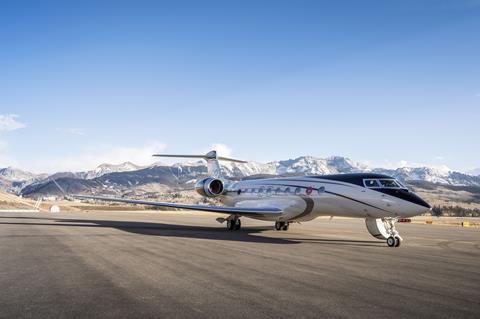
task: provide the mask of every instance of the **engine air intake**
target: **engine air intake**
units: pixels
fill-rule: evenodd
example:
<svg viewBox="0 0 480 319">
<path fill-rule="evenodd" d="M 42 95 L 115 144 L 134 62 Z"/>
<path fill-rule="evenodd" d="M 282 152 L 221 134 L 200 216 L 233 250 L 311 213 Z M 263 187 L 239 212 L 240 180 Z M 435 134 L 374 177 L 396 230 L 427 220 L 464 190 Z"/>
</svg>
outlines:
<svg viewBox="0 0 480 319">
<path fill-rule="evenodd" d="M 206 178 L 198 182 L 195 186 L 196 191 L 201 195 L 207 197 L 215 197 L 223 194 L 224 190 L 224 186 L 223 182 L 219 179 L 210 178 Z"/>
</svg>

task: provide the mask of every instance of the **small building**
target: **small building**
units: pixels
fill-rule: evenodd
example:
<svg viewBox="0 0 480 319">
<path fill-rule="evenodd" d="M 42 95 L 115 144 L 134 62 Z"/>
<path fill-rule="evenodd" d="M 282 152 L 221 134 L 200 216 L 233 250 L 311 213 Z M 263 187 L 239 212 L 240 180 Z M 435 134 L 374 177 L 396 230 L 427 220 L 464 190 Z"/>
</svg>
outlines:
<svg viewBox="0 0 480 319">
<path fill-rule="evenodd" d="M 53 213 L 60 213 L 60 207 L 57 205 L 52 205 L 50 208 L 50 212 Z"/>
</svg>

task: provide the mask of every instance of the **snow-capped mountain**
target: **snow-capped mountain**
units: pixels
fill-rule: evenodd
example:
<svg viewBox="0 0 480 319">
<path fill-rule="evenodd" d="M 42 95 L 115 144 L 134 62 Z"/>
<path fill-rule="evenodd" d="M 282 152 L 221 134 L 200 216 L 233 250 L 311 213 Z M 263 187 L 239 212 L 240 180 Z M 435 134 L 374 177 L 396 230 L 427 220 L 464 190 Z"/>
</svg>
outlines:
<svg viewBox="0 0 480 319">
<path fill-rule="evenodd" d="M 37 175 L 11 168 L 0 169 L 0 188 L 15 192 L 23 188 L 22 192 L 33 193 L 51 183 L 51 179 L 62 180 L 67 183 L 66 188 L 70 186 L 74 189 L 83 190 L 92 187 L 110 191 L 142 189 L 153 189 L 160 186 L 170 188 L 191 188 L 197 179 L 205 177 L 208 169 L 203 161 L 179 163 L 170 166 L 157 162 L 145 168 L 128 162 L 117 165 L 103 164 L 91 171 L 74 173 L 70 172 L 52 174 L 48 180 L 45 175 Z M 382 173 L 399 179 L 407 183 L 417 181 L 456 186 L 480 186 L 480 176 L 474 176 L 445 169 L 426 167 L 406 167 L 395 169 L 372 168 L 344 157 L 336 156 L 325 158 L 318 158 L 310 156 L 304 156 L 293 159 L 276 161 L 266 163 L 251 162 L 245 163 L 222 162 L 222 169 L 225 176 L 235 179 L 245 178 L 251 176 L 274 175 L 316 175 L 367 172 Z M 56 187 L 46 188 L 53 191 Z"/>
<path fill-rule="evenodd" d="M 11 167 L 7 167 L 7 168 L 0 169 L 0 176 L 4 179 L 6 180 L 15 182 L 26 181 L 34 179 L 38 176 L 37 175 L 32 173 L 28 172 L 15 168 Z"/>
<path fill-rule="evenodd" d="M 409 167 L 404 167 L 393 170 L 376 168 L 372 171 L 375 172 L 385 174 L 399 179 L 403 181 L 424 181 L 433 183 L 444 184 L 459 186 L 475 185 L 480 186 L 480 178 L 473 176 L 445 169 L 441 169 L 426 167 L 417 167 L 413 168 Z"/>
<path fill-rule="evenodd" d="M 355 162 L 345 157 L 336 156 L 325 158 L 317 158 L 309 156 L 305 156 L 294 159 L 280 161 L 276 161 L 265 164 L 250 162 L 246 164 L 227 163 L 227 165 L 223 165 L 224 175 L 237 178 L 253 175 L 269 174 L 267 175 L 318 175 L 347 173 L 368 172 L 382 173 L 399 179 L 406 182 L 415 181 L 421 181 L 458 186 L 480 186 L 480 177 L 452 171 L 447 168 L 417 167 L 406 167 L 395 169 L 371 168 L 364 164 Z"/>
<path fill-rule="evenodd" d="M 292 160 L 272 162 L 276 167 L 276 172 L 274 173 L 278 175 L 287 174 L 321 175 L 326 174 L 348 173 L 361 172 L 367 170 L 367 166 L 355 162 L 347 158 L 338 156 L 329 157 L 324 159 L 308 156 L 304 156 Z"/>
<path fill-rule="evenodd" d="M 6 191 L 14 193 L 19 193 L 25 186 L 30 185 L 47 177 L 49 175 L 43 174 L 35 174 L 15 168 L 11 167 L 0 169 L 0 191 Z"/>
<path fill-rule="evenodd" d="M 84 178 L 87 179 L 93 179 L 102 176 L 106 174 L 124 172 L 134 171 L 142 169 L 142 167 L 134 164 L 130 162 L 125 162 L 117 165 L 113 164 L 103 164 L 98 166 L 98 167 L 91 171 L 86 172 Z"/>
<path fill-rule="evenodd" d="M 241 164 L 229 162 L 222 162 L 223 173 L 227 176 L 238 178 L 255 175 L 260 175 L 264 174 L 271 175 L 319 175 L 326 174 L 349 173 L 367 171 L 368 167 L 362 164 L 353 161 L 347 158 L 337 156 L 325 158 L 317 158 L 309 156 L 303 156 L 294 159 L 270 162 L 265 164 L 256 162 L 249 162 L 245 164 Z"/>
</svg>

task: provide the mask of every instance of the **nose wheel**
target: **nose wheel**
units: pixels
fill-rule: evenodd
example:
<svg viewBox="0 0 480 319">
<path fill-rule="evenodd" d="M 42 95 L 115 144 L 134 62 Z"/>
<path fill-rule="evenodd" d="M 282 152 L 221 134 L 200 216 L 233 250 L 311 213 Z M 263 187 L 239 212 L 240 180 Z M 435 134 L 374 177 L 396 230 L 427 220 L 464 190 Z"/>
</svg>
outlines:
<svg viewBox="0 0 480 319">
<path fill-rule="evenodd" d="M 396 220 L 392 218 L 393 219 L 385 219 L 384 222 L 385 222 L 387 226 L 386 228 L 390 235 L 387 239 L 387 246 L 390 247 L 398 247 L 402 244 L 403 239 L 399 234 L 395 227 L 395 222 Z"/>
<path fill-rule="evenodd" d="M 390 247 L 398 247 L 400 246 L 402 241 L 401 237 L 397 236 L 395 237 L 391 236 L 387 238 L 387 245 Z"/>
<path fill-rule="evenodd" d="M 284 230 L 282 231 L 287 231 L 289 228 L 289 222 L 282 222 L 279 221 L 275 222 L 275 228 L 277 231 Z"/>
</svg>

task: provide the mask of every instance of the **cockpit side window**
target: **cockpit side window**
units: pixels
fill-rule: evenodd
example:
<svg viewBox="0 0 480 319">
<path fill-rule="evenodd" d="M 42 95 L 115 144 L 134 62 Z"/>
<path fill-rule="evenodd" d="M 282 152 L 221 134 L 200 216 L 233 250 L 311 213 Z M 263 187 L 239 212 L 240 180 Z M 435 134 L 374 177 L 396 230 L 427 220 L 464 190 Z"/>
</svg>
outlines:
<svg viewBox="0 0 480 319">
<path fill-rule="evenodd" d="M 400 185 L 395 182 L 395 180 L 387 179 L 380 179 L 379 181 L 382 187 L 387 188 L 400 188 Z"/>
<path fill-rule="evenodd" d="M 377 187 L 381 187 L 380 186 L 377 180 L 373 179 L 367 179 L 365 180 L 364 181 L 364 185 L 369 188 Z"/>
</svg>

